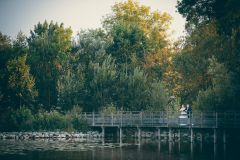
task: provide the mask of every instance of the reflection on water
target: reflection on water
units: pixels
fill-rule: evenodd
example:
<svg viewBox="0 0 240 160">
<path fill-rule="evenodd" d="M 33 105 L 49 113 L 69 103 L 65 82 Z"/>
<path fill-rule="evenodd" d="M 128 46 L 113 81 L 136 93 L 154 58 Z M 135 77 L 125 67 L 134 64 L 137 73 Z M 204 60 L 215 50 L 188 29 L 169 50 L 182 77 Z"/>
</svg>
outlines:
<svg viewBox="0 0 240 160">
<path fill-rule="evenodd" d="M 0 140 L 0 160 L 9 159 L 19 160 L 32 159 L 46 159 L 63 160 L 67 159 L 76 160 L 119 160 L 155 160 L 159 159 L 164 160 L 186 160 L 190 159 L 203 160 L 210 160 L 214 159 L 218 160 L 225 159 L 233 159 L 237 154 L 237 149 L 231 144 L 226 145 L 226 146 L 222 143 L 214 144 L 213 142 L 205 143 L 207 142 L 202 143 L 198 142 L 191 143 L 187 141 L 175 142 L 169 142 L 165 140 L 159 141 L 160 140 L 142 139 L 139 145 L 138 139 L 124 140 L 121 148 L 117 139 L 104 140 L 100 139 L 86 140 L 81 139 L 75 140 L 50 140 L 44 139 L 42 140 Z"/>
</svg>

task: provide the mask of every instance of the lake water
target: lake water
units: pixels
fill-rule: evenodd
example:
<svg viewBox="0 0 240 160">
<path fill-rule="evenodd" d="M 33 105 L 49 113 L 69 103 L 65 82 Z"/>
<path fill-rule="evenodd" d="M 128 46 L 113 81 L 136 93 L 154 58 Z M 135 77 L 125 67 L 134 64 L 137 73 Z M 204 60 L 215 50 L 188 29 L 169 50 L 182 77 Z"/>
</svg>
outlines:
<svg viewBox="0 0 240 160">
<path fill-rule="evenodd" d="M 104 141 L 101 139 L 92 139 L 58 140 L 49 139 L 31 140 L 0 140 L 0 160 L 26 160 L 31 159 L 38 160 L 42 159 L 47 160 L 160 160 L 188 160 L 192 159 L 197 160 L 214 160 L 212 159 L 220 160 L 237 159 L 240 149 L 236 146 L 237 144 L 229 136 L 228 141 L 225 145 L 220 141 L 216 145 L 210 140 L 206 140 L 203 142 L 195 141 L 193 144 L 186 140 L 182 139 L 180 143 L 177 141 L 169 142 L 165 139 L 160 140 L 154 139 L 142 139 L 139 146 L 138 139 L 124 139 L 121 148 L 117 139 L 105 139 Z"/>
</svg>

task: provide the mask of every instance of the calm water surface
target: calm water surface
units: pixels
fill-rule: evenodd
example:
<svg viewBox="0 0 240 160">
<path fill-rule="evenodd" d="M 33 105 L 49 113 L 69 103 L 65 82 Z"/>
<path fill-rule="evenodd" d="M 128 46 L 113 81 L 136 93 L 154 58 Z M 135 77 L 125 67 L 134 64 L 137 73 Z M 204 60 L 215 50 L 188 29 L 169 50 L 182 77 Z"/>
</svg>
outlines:
<svg viewBox="0 0 240 160">
<path fill-rule="evenodd" d="M 42 140 L 0 140 L 0 160 L 26 160 L 31 159 L 38 160 L 42 159 L 47 160 L 113 160 L 181 160 L 188 160 L 192 159 L 197 160 L 210 160 L 214 159 L 219 160 L 238 159 L 240 149 L 232 142 L 225 145 L 220 142 L 216 145 L 211 141 L 206 141 L 202 143 L 198 142 L 190 143 L 189 141 L 173 142 L 169 143 L 166 139 L 161 141 L 148 139 L 142 139 L 139 146 L 138 140 L 134 139 L 128 140 L 124 140 L 121 148 L 116 139 L 105 140 L 99 139 L 91 139 L 85 140 L 81 139 L 75 140 L 49 140 L 46 139 Z"/>
</svg>

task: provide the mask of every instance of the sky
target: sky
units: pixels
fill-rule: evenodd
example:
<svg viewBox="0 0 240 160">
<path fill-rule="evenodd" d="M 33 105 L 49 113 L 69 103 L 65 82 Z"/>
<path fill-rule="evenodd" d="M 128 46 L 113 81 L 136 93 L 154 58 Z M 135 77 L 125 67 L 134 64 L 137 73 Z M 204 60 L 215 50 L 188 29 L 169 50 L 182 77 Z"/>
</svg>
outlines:
<svg viewBox="0 0 240 160">
<path fill-rule="evenodd" d="M 118 2 L 125 1 L 123 0 L 0 0 L 0 32 L 9 36 L 14 39 L 20 30 L 28 36 L 30 32 L 38 22 L 42 22 L 45 20 L 49 21 L 53 20 L 55 22 L 62 23 L 63 21 L 65 27 L 71 27 L 73 31 L 73 36 L 82 29 L 93 29 L 101 27 L 101 23 L 104 16 L 111 13 L 111 6 Z M 166 12 L 170 14 L 173 18 L 170 33 L 172 39 L 178 39 L 176 38 L 184 34 L 184 29 L 185 19 L 181 15 L 177 13 L 176 8 L 177 0 L 138 0 L 142 5 L 150 6 L 152 11 L 157 10 L 161 12 Z"/>
</svg>

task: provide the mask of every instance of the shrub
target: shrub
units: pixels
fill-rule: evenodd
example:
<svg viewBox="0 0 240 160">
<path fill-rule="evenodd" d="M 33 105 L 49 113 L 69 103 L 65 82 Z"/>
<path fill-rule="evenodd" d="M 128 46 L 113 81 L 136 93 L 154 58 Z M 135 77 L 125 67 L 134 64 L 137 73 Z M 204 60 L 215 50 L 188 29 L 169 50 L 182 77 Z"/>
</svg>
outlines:
<svg viewBox="0 0 240 160">
<path fill-rule="evenodd" d="M 40 112 L 35 116 L 35 120 L 34 127 L 36 130 L 53 130 L 51 131 L 58 130 L 62 130 L 67 128 L 67 122 L 66 117 L 62 114 L 54 110 L 55 111 L 45 112 Z"/>
<path fill-rule="evenodd" d="M 11 117 L 12 117 L 12 111 L 8 109 L 7 110 L 0 112 L 0 131 L 4 132 L 5 131 L 11 131 L 16 130 L 14 126 L 13 121 Z"/>
<path fill-rule="evenodd" d="M 113 103 L 109 103 L 111 104 L 108 104 L 104 107 L 103 108 L 101 112 L 105 114 L 117 113 L 117 111 L 116 107 Z"/>
<path fill-rule="evenodd" d="M 84 117 L 79 117 L 75 116 L 74 118 L 73 116 L 72 123 L 73 128 L 77 131 L 80 131 L 85 132 L 89 130 L 89 129 L 86 119 L 82 118 Z"/>
<path fill-rule="evenodd" d="M 87 131 L 89 128 L 87 122 L 85 118 L 80 116 L 80 112 L 79 108 L 75 108 L 70 112 L 66 114 L 63 114 L 55 110 L 49 112 L 47 111 L 42 111 L 44 110 L 37 112 L 34 116 L 31 111 L 31 110 L 26 107 L 21 107 L 20 109 L 16 110 L 9 110 L 4 113 L 5 114 L 1 113 L 0 122 L 0 131 L 29 131 L 34 130 L 38 131 L 42 130 L 47 131 L 54 131 L 61 130 L 70 131 L 74 130 L 79 131 Z"/>
<path fill-rule="evenodd" d="M 11 129 L 18 131 L 26 131 L 31 130 L 33 129 L 33 125 L 34 117 L 32 114 L 31 110 L 24 106 L 17 110 L 16 111 L 12 111 L 10 118 L 10 123 L 11 123 L 13 128 Z"/>
</svg>

